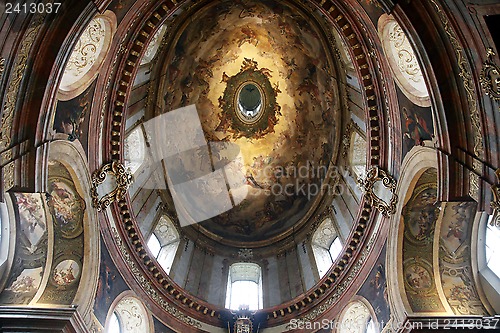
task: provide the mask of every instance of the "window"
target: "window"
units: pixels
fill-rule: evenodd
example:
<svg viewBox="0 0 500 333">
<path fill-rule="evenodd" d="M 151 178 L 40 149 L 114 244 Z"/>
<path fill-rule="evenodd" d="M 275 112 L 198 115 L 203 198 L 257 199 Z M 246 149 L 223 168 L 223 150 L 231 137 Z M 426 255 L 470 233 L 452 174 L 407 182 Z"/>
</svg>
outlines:
<svg viewBox="0 0 500 333">
<path fill-rule="evenodd" d="M 154 332 L 154 329 L 152 317 L 140 299 L 131 291 L 125 291 L 117 297 L 109 309 L 104 332 L 107 333 L 145 333 Z"/>
<path fill-rule="evenodd" d="M 162 216 L 159 220 L 153 232 L 149 238 L 147 244 L 148 248 L 167 274 L 170 273 L 180 241 L 179 234 L 172 221 L 167 216 Z"/>
<path fill-rule="evenodd" d="M 355 130 L 351 138 L 351 149 L 350 164 L 353 171 L 357 180 L 363 179 L 366 174 L 366 160 L 367 156 L 366 152 L 367 146 L 366 140 Z"/>
<path fill-rule="evenodd" d="M 109 323 L 108 333 L 121 333 L 121 326 L 117 315 L 116 312 L 113 312 Z"/>
<path fill-rule="evenodd" d="M 490 268 L 492 272 L 500 278 L 500 228 L 493 226 L 489 223 L 487 224 L 485 245 L 486 251 L 486 264 L 488 268 Z"/>
<path fill-rule="evenodd" d="M 374 323 L 373 318 L 370 317 L 370 318 L 366 326 L 366 328 L 365 332 L 368 333 L 375 333 L 377 332 L 375 322 Z"/>
<path fill-rule="evenodd" d="M 341 241 L 337 234 L 337 232 L 332 220 L 327 217 L 321 224 L 313 235 L 312 246 L 313 251 L 320 278 L 324 276 L 341 253 L 343 246 Z"/>
<path fill-rule="evenodd" d="M 150 250 L 155 258 L 157 258 L 161 250 L 161 245 L 159 240 L 157 236 L 153 233 L 150 237 L 148 241 L 147 245 Z"/>
<path fill-rule="evenodd" d="M 227 290 L 226 297 L 226 303 L 225 307 L 232 310 L 236 310 L 248 307 L 249 310 L 257 310 L 263 308 L 262 285 L 262 280 L 261 269 L 259 265 L 252 263 L 234 263 L 229 269 Z"/>
<path fill-rule="evenodd" d="M 146 146 L 142 126 L 138 126 L 134 129 L 126 136 L 124 144 L 124 152 L 125 166 L 130 169 L 131 173 L 134 174 L 140 167 L 143 163 L 145 158 L 145 152 Z"/>
</svg>

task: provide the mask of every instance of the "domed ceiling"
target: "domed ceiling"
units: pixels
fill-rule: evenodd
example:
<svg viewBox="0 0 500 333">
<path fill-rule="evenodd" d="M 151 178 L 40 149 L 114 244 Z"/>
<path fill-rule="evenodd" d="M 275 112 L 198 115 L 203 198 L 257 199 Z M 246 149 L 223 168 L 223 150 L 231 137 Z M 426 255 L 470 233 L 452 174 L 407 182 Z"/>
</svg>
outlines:
<svg viewBox="0 0 500 333">
<path fill-rule="evenodd" d="M 199 173 L 200 161 L 207 152 L 212 156 L 212 170 L 226 167 L 226 182 L 233 207 L 220 215 L 209 218 L 195 226 L 203 233 L 219 241 L 247 242 L 251 246 L 258 246 L 263 242 L 282 237 L 299 223 L 303 221 L 319 202 L 321 185 L 327 175 L 327 169 L 336 157 L 340 128 L 339 95 L 336 75 L 329 50 L 321 31 L 303 11 L 283 2 L 267 1 L 226 1 L 207 6 L 193 14 L 181 28 L 166 38 L 159 70 L 154 116 L 191 105 L 195 105 L 209 150 L 199 149 L 170 163 L 168 168 Z M 211 208 L 198 201 L 196 209 L 205 210 Z M 220 193 L 213 191 L 210 195 L 216 203 Z M 172 201 L 163 199 L 173 212 Z M 162 192 L 162 198 L 171 196 L 168 190 Z M 199 191 L 209 191 L 210 183 L 204 188 Z M 191 140 L 187 136 L 176 140 Z"/>
</svg>

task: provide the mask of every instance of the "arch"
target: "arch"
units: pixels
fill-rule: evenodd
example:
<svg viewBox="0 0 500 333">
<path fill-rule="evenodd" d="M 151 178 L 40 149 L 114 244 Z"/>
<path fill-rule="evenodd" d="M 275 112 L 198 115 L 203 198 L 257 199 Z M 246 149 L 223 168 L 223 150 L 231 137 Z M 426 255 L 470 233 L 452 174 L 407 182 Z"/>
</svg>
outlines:
<svg viewBox="0 0 500 333">
<path fill-rule="evenodd" d="M 120 328 L 119 333 L 149 333 L 154 332 L 154 327 L 152 317 L 143 302 L 131 291 L 125 291 L 117 296 L 109 308 L 106 320 L 104 331 L 106 333 L 118 333 L 118 332 L 111 330 L 116 329 L 117 325 Z"/>
<path fill-rule="evenodd" d="M 57 140 L 50 143 L 49 154 L 49 161 L 56 161 L 61 163 L 67 169 L 70 174 L 77 191 L 85 201 L 85 209 L 83 219 L 84 251 L 85 255 L 80 276 L 80 280 L 77 292 L 72 303 L 78 306 L 78 310 L 86 320 L 89 320 L 92 310 L 93 302 L 93 296 L 96 294 L 99 274 L 100 260 L 100 241 L 97 212 L 93 209 L 89 193 L 91 181 L 85 154 L 83 148 L 78 140 L 72 142 L 67 140 Z"/>
<path fill-rule="evenodd" d="M 389 302 L 394 315 L 395 322 L 404 322 L 408 313 L 413 313 L 406 296 L 403 277 L 403 257 L 402 253 L 403 243 L 404 223 L 402 217 L 403 208 L 410 199 L 417 182 L 425 171 L 434 168 L 438 165 L 436 152 L 431 148 L 418 146 L 412 148 L 408 154 L 404 158 L 396 190 L 399 200 L 396 208 L 396 212 L 391 218 L 387 249 L 387 265 L 396 268 L 387 272 L 388 287 L 389 295 Z"/>
<path fill-rule="evenodd" d="M 311 242 L 316 265 L 320 279 L 329 271 L 331 267 L 342 251 L 343 245 L 333 221 L 330 216 L 322 221 L 313 235 Z"/>
<path fill-rule="evenodd" d="M 375 333 L 380 331 L 378 321 L 374 310 L 370 303 L 364 298 L 360 296 L 355 296 L 345 307 L 339 315 L 336 325 L 335 325 L 337 333 Z"/>
<path fill-rule="evenodd" d="M 228 272 L 228 283 L 226 293 L 226 303 L 225 307 L 232 310 L 237 310 L 241 307 L 248 307 L 249 310 L 257 310 L 262 309 L 263 305 L 262 284 L 262 269 L 257 263 L 239 262 L 231 265 Z"/>
<path fill-rule="evenodd" d="M 169 274 L 174 262 L 175 257 L 180 243 L 180 238 L 179 233 L 171 219 L 167 215 L 162 215 L 159 219 L 149 237 L 147 245 L 151 252 L 165 272 Z"/>
<path fill-rule="evenodd" d="M 112 11 L 108 10 L 101 14 L 96 15 L 88 24 L 76 44 L 64 69 L 64 73 L 61 80 L 58 92 L 58 99 L 65 101 L 72 99 L 83 93 L 97 77 L 110 48 L 113 37 L 117 27 L 117 20 L 115 15 Z"/>
</svg>

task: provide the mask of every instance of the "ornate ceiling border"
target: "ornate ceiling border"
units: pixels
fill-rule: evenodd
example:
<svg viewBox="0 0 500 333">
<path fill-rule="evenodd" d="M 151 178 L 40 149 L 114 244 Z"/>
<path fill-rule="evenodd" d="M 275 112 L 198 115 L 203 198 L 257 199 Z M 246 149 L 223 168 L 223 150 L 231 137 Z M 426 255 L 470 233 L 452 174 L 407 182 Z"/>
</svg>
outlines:
<svg viewBox="0 0 500 333">
<path fill-rule="evenodd" d="M 462 80 L 463 86 L 466 92 L 467 102 L 469 106 L 471 121 L 474 131 L 473 137 L 474 143 L 473 147 L 474 153 L 479 159 L 474 158 L 472 167 L 474 171 L 480 174 L 482 173 L 482 165 L 480 159 L 484 158 L 484 148 L 483 131 L 481 125 L 481 119 L 473 75 L 470 64 L 467 60 L 467 55 L 446 13 L 441 6 L 436 0 L 429 0 L 438 15 L 440 20 L 457 57 L 457 61 L 460 71 L 459 75 Z M 469 186 L 470 184 L 469 195 L 477 201 L 479 201 L 480 192 L 479 177 L 476 173 L 470 173 Z"/>
<path fill-rule="evenodd" d="M 176 304 L 175 313 L 168 312 L 178 321 L 183 310 L 195 315 L 198 320 L 217 325 L 219 313 L 226 310 L 215 307 L 188 294 L 159 269 L 154 259 L 149 257 L 134 218 L 131 213 L 128 195 L 115 201 L 114 209 L 123 221 L 118 225 L 125 237 L 114 237 L 114 242 L 120 249 L 128 266 L 133 272 L 142 271 L 142 275 L 134 273 L 134 277 L 139 284 L 146 280 L 151 282 L 142 288 L 159 307 L 165 309 L 164 304 Z M 268 317 L 270 326 L 274 326 L 284 322 L 298 313 L 308 313 L 311 304 L 317 305 L 321 302 L 321 306 L 315 309 L 307 318 L 312 320 L 333 306 L 339 298 L 342 291 L 348 288 L 363 265 L 366 257 L 370 253 L 362 246 L 365 242 L 368 233 L 364 233 L 375 217 L 375 211 L 370 203 L 364 199 L 352 234 L 345 247 L 345 252 L 321 281 L 304 295 L 277 307 L 262 310 Z M 112 116 L 108 140 L 104 140 L 110 147 L 109 151 L 112 162 L 117 162 L 123 160 L 122 134 L 124 130 L 126 105 L 141 58 L 149 41 L 165 19 L 173 13 L 182 3 L 174 0 L 165 0 L 158 4 L 128 44 L 121 47 L 121 54 L 114 60 L 118 64 L 116 93 L 110 97 L 110 112 Z M 374 79 L 377 70 L 370 60 L 371 54 L 362 34 L 350 23 L 354 20 L 345 11 L 330 0 L 314 0 L 309 3 L 320 9 L 337 29 L 348 45 L 360 78 L 367 103 L 367 135 L 370 146 L 369 155 L 369 165 L 378 166 L 381 160 L 381 139 L 383 128 L 380 122 L 382 112 L 380 107 L 383 95 Z M 342 282 L 341 289 L 337 283 Z"/>
</svg>

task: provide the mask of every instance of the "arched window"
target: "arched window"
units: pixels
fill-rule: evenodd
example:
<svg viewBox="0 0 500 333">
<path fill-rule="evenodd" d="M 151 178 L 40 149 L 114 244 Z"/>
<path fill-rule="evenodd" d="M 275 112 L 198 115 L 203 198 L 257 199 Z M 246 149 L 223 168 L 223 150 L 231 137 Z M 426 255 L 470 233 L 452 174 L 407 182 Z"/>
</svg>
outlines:
<svg viewBox="0 0 500 333">
<path fill-rule="evenodd" d="M 180 241 L 179 234 L 172 221 L 167 216 L 161 216 L 153 232 L 150 236 L 147 243 L 148 248 L 167 274 L 170 273 Z"/>
<path fill-rule="evenodd" d="M 498 277 L 500 278 L 500 228 L 489 223 L 487 225 L 486 232 L 485 245 L 486 263 L 487 267 Z"/>
<path fill-rule="evenodd" d="M 233 310 L 237 310 L 241 307 L 247 307 L 251 310 L 263 309 L 262 280 L 261 267 L 254 263 L 234 263 L 229 269 L 226 297 L 226 302 L 225 307 Z"/>
<path fill-rule="evenodd" d="M 472 260 L 473 267 L 477 268 L 481 288 L 487 301 L 498 314 L 500 310 L 500 261 L 498 257 L 500 254 L 500 229 L 497 225 L 498 212 L 495 211 L 492 216 L 484 213 L 478 218 L 478 223 L 474 225 L 475 229 L 477 224 L 477 231 L 472 233 L 478 237 L 472 241 L 476 243 L 477 258 Z"/>
<path fill-rule="evenodd" d="M 141 60 L 140 64 L 142 65 L 148 63 L 152 61 L 156 55 L 161 43 L 163 37 L 167 29 L 167 25 L 165 24 L 160 27 L 161 28 L 157 30 L 146 49 L 146 50 Z"/>
<path fill-rule="evenodd" d="M 376 325 L 372 317 L 370 317 L 366 326 L 366 328 L 365 333 L 377 333 Z"/>
<path fill-rule="evenodd" d="M 367 305 L 368 303 L 363 299 L 364 301 L 357 300 L 349 303 L 342 312 L 339 319 L 338 332 L 341 333 L 375 333 L 379 332 L 377 323 L 374 315 L 372 310 L 370 310 L 371 306 Z"/>
<path fill-rule="evenodd" d="M 364 178 L 366 174 L 366 163 L 367 153 L 366 155 L 367 144 L 366 139 L 362 136 L 354 129 L 351 139 L 351 145 L 350 143 L 351 149 L 350 156 L 349 160 L 351 168 L 355 175 L 355 179 L 359 180 Z"/>
<path fill-rule="evenodd" d="M 125 166 L 130 169 L 131 173 L 134 174 L 140 167 L 143 163 L 146 155 L 145 153 L 146 147 L 144 135 L 142 128 L 142 126 L 137 126 L 126 136 L 124 144 L 124 154 Z"/>
<path fill-rule="evenodd" d="M 337 232 L 332 220 L 327 217 L 320 225 L 314 234 L 312 240 L 312 247 L 320 278 L 322 278 L 330 268 L 342 251 L 343 246 L 341 241 L 337 234 Z"/>
<path fill-rule="evenodd" d="M 154 331 L 153 327 L 152 317 L 141 300 L 137 298 L 133 292 L 129 291 L 125 291 L 117 297 L 109 309 L 104 332 L 107 333 L 148 333 Z"/>
<path fill-rule="evenodd" d="M 382 45 L 385 54 L 397 85 L 409 100 L 422 107 L 429 107 L 431 104 L 427 87 L 424 79 L 423 74 L 416 55 L 405 32 L 392 15 L 385 14 L 380 16 L 378 24 L 378 30 Z"/>
</svg>

